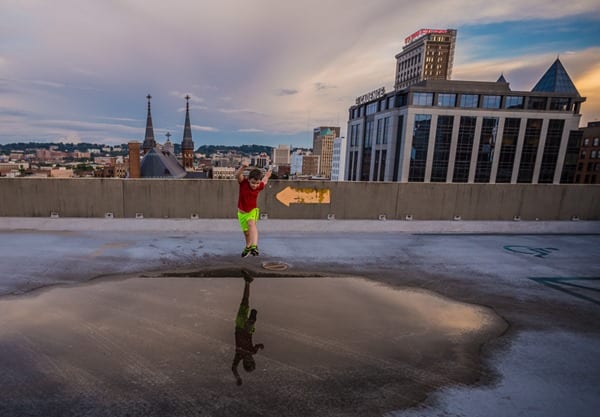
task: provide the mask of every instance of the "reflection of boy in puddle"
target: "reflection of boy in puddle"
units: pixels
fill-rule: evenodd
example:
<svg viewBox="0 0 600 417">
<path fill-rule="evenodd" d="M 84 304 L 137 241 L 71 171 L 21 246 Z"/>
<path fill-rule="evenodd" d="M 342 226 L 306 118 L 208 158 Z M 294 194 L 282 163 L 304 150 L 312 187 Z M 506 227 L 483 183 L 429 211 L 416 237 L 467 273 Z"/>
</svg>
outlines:
<svg viewBox="0 0 600 417">
<path fill-rule="evenodd" d="M 233 361 L 232 368 L 233 373 L 237 381 L 237 385 L 242 385 L 242 380 L 237 370 L 240 361 L 242 361 L 243 367 L 245 371 L 250 372 L 254 371 L 256 366 L 253 355 L 257 353 L 259 349 L 264 349 L 264 344 L 259 344 L 253 345 L 252 336 L 255 331 L 255 326 L 257 311 L 256 309 L 249 310 L 249 297 L 250 283 L 254 280 L 246 271 L 242 270 L 244 276 L 245 284 L 243 297 L 236 317 L 235 336 L 235 343 L 236 349 Z"/>
</svg>

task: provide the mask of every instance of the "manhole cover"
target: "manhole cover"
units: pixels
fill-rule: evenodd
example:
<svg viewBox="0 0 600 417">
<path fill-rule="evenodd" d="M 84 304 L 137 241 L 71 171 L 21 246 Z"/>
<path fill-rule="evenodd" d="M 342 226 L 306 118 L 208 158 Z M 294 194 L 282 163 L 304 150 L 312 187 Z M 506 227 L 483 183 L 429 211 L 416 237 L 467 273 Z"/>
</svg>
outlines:
<svg viewBox="0 0 600 417">
<path fill-rule="evenodd" d="M 273 261 L 269 262 L 263 262 L 262 265 L 263 268 L 268 270 L 277 271 L 282 271 L 287 270 L 289 266 L 282 262 Z"/>
</svg>

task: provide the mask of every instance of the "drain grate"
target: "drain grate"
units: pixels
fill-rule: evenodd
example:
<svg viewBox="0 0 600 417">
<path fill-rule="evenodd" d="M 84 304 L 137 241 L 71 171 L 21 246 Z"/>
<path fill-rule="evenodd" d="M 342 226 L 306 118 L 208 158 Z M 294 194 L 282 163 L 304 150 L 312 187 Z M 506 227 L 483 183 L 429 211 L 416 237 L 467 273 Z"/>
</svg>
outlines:
<svg viewBox="0 0 600 417">
<path fill-rule="evenodd" d="M 276 261 L 272 261 L 268 262 L 263 262 L 262 265 L 263 268 L 272 271 L 282 271 L 287 270 L 289 266 L 285 263 Z"/>
</svg>

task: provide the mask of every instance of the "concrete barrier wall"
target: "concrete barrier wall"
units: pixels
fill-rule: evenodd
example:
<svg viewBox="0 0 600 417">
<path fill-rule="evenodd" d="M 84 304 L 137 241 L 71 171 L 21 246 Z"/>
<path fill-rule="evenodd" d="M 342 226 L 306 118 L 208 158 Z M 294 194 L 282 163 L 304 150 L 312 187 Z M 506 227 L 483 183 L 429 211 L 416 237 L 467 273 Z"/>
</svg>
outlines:
<svg viewBox="0 0 600 417">
<path fill-rule="evenodd" d="M 261 212 L 275 219 L 325 219 L 332 215 L 337 219 L 377 219 L 382 214 L 388 219 L 405 219 L 409 214 L 415 220 L 450 220 L 457 216 L 464 220 L 512 220 L 515 215 L 524 220 L 570 220 L 574 215 L 583 220 L 600 220 L 600 185 L 462 184 L 338 182 L 318 181 L 282 181 L 272 180 L 258 198 Z M 102 217 L 109 212 L 118 218 L 133 218 L 140 214 L 147 218 L 189 218 L 193 215 L 203 218 L 235 218 L 238 188 L 236 180 L 68 179 L 0 178 L 0 217 L 48 217 L 54 211 L 62 217 Z M 286 201 L 282 196 L 284 191 L 292 195 Z"/>
</svg>

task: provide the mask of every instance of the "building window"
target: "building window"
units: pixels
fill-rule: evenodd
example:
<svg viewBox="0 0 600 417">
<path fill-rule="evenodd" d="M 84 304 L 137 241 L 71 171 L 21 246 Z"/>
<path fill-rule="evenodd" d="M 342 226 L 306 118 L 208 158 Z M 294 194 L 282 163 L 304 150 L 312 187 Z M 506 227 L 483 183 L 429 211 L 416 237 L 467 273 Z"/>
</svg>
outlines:
<svg viewBox="0 0 600 417">
<path fill-rule="evenodd" d="M 447 178 L 447 173 L 451 142 L 452 138 L 452 135 L 454 116 L 438 116 L 434 149 L 432 169 L 431 178 L 431 182 L 445 182 Z"/>
<path fill-rule="evenodd" d="M 371 120 L 367 121 L 365 129 L 366 130 L 363 144 L 361 165 L 360 178 L 361 181 L 370 181 L 370 168 L 372 152 L 372 147 L 374 131 L 374 122 L 375 121 Z"/>
<path fill-rule="evenodd" d="M 433 104 L 433 93 L 414 93 L 413 96 L 413 105 L 430 106 L 434 105 Z"/>
<path fill-rule="evenodd" d="M 415 122 L 413 130 L 413 136 L 410 160 L 409 175 L 408 181 L 423 182 L 425 177 L 425 171 L 429 137 L 432 116 L 429 114 L 415 114 Z"/>
<path fill-rule="evenodd" d="M 364 141 L 363 148 L 371 148 L 373 139 L 374 123 L 373 119 L 369 121 L 367 121 L 366 126 L 366 132 Z"/>
<path fill-rule="evenodd" d="M 593 146 L 598 146 L 600 141 L 600 138 L 597 137 L 593 139 Z"/>
<path fill-rule="evenodd" d="M 388 143 L 388 137 L 390 133 L 390 118 L 389 116 L 384 119 L 383 120 L 383 137 L 381 143 L 386 144 Z"/>
<path fill-rule="evenodd" d="M 505 99 L 505 108 L 508 109 L 523 109 L 524 107 L 524 97 L 522 96 L 506 96 Z"/>
<path fill-rule="evenodd" d="M 597 154 L 597 151 L 596 150 L 592 150 L 591 153 L 590 158 L 596 158 Z"/>
<path fill-rule="evenodd" d="M 550 99 L 550 110 L 565 111 L 570 111 L 570 98 L 555 97 Z"/>
<path fill-rule="evenodd" d="M 538 149 L 539 142 L 542 125 L 542 119 L 528 119 L 527 122 L 522 152 L 517 181 L 519 183 L 531 183 L 533 179 L 533 172 Z"/>
<path fill-rule="evenodd" d="M 403 121 L 404 118 L 401 114 L 398 118 L 398 126 L 396 130 L 396 140 L 395 149 L 396 147 L 394 158 L 395 163 L 393 165 L 393 181 L 399 181 L 400 164 L 399 159 L 400 161 L 400 152 L 402 145 Z"/>
<path fill-rule="evenodd" d="M 452 94 L 440 93 L 437 98 L 437 106 L 444 107 L 455 107 L 456 103 L 456 94 Z"/>
<path fill-rule="evenodd" d="M 476 117 L 469 117 L 461 116 L 460 122 L 454 170 L 453 175 L 453 182 L 467 182 L 469 173 L 476 123 Z"/>
<path fill-rule="evenodd" d="M 350 146 L 357 146 L 358 144 L 358 129 L 359 125 L 352 125 L 350 128 Z"/>
<path fill-rule="evenodd" d="M 484 108 L 499 109 L 500 107 L 501 100 L 501 96 L 495 95 L 483 95 L 482 98 L 482 108 Z"/>
<path fill-rule="evenodd" d="M 579 180 L 575 181 L 576 175 L 576 171 L 578 160 L 579 146 L 583 133 L 581 130 L 570 130 L 569 137 L 567 144 L 567 148 L 560 181 L 562 183 L 567 183 L 579 182 Z"/>
<path fill-rule="evenodd" d="M 552 183 L 554 178 L 560 145 L 564 127 L 565 120 L 550 120 L 544 148 L 539 179 L 538 183 Z"/>
<path fill-rule="evenodd" d="M 491 169 L 494 153 L 498 124 L 498 118 L 483 118 L 476 169 L 474 181 L 477 182 L 489 182 L 491 173 Z"/>
<path fill-rule="evenodd" d="M 378 145 L 382 143 L 383 132 L 384 128 L 383 126 L 384 122 L 384 119 L 379 119 L 378 118 L 377 123 L 376 143 Z"/>
<path fill-rule="evenodd" d="M 387 107 L 390 109 L 394 108 L 394 104 L 395 96 L 388 97 L 388 102 Z"/>
<path fill-rule="evenodd" d="M 502 137 L 502 142 L 500 151 L 498 167 L 496 179 L 496 183 L 510 183 L 511 181 L 518 138 L 521 120 L 517 118 L 507 118 L 505 121 Z"/>
<path fill-rule="evenodd" d="M 470 94 L 462 94 L 460 98 L 460 107 L 467 108 L 477 108 L 478 106 L 478 101 L 479 97 L 478 95 Z"/>
<path fill-rule="evenodd" d="M 367 116 L 373 114 L 377 112 L 378 108 L 378 102 L 372 102 L 374 103 L 369 103 L 366 107 L 366 114 Z"/>
<path fill-rule="evenodd" d="M 545 110 L 546 108 L 547 98 L 545 97 L 529 97 L 527 108 L 530 109 L 541 110 Z"/>
</svg>

